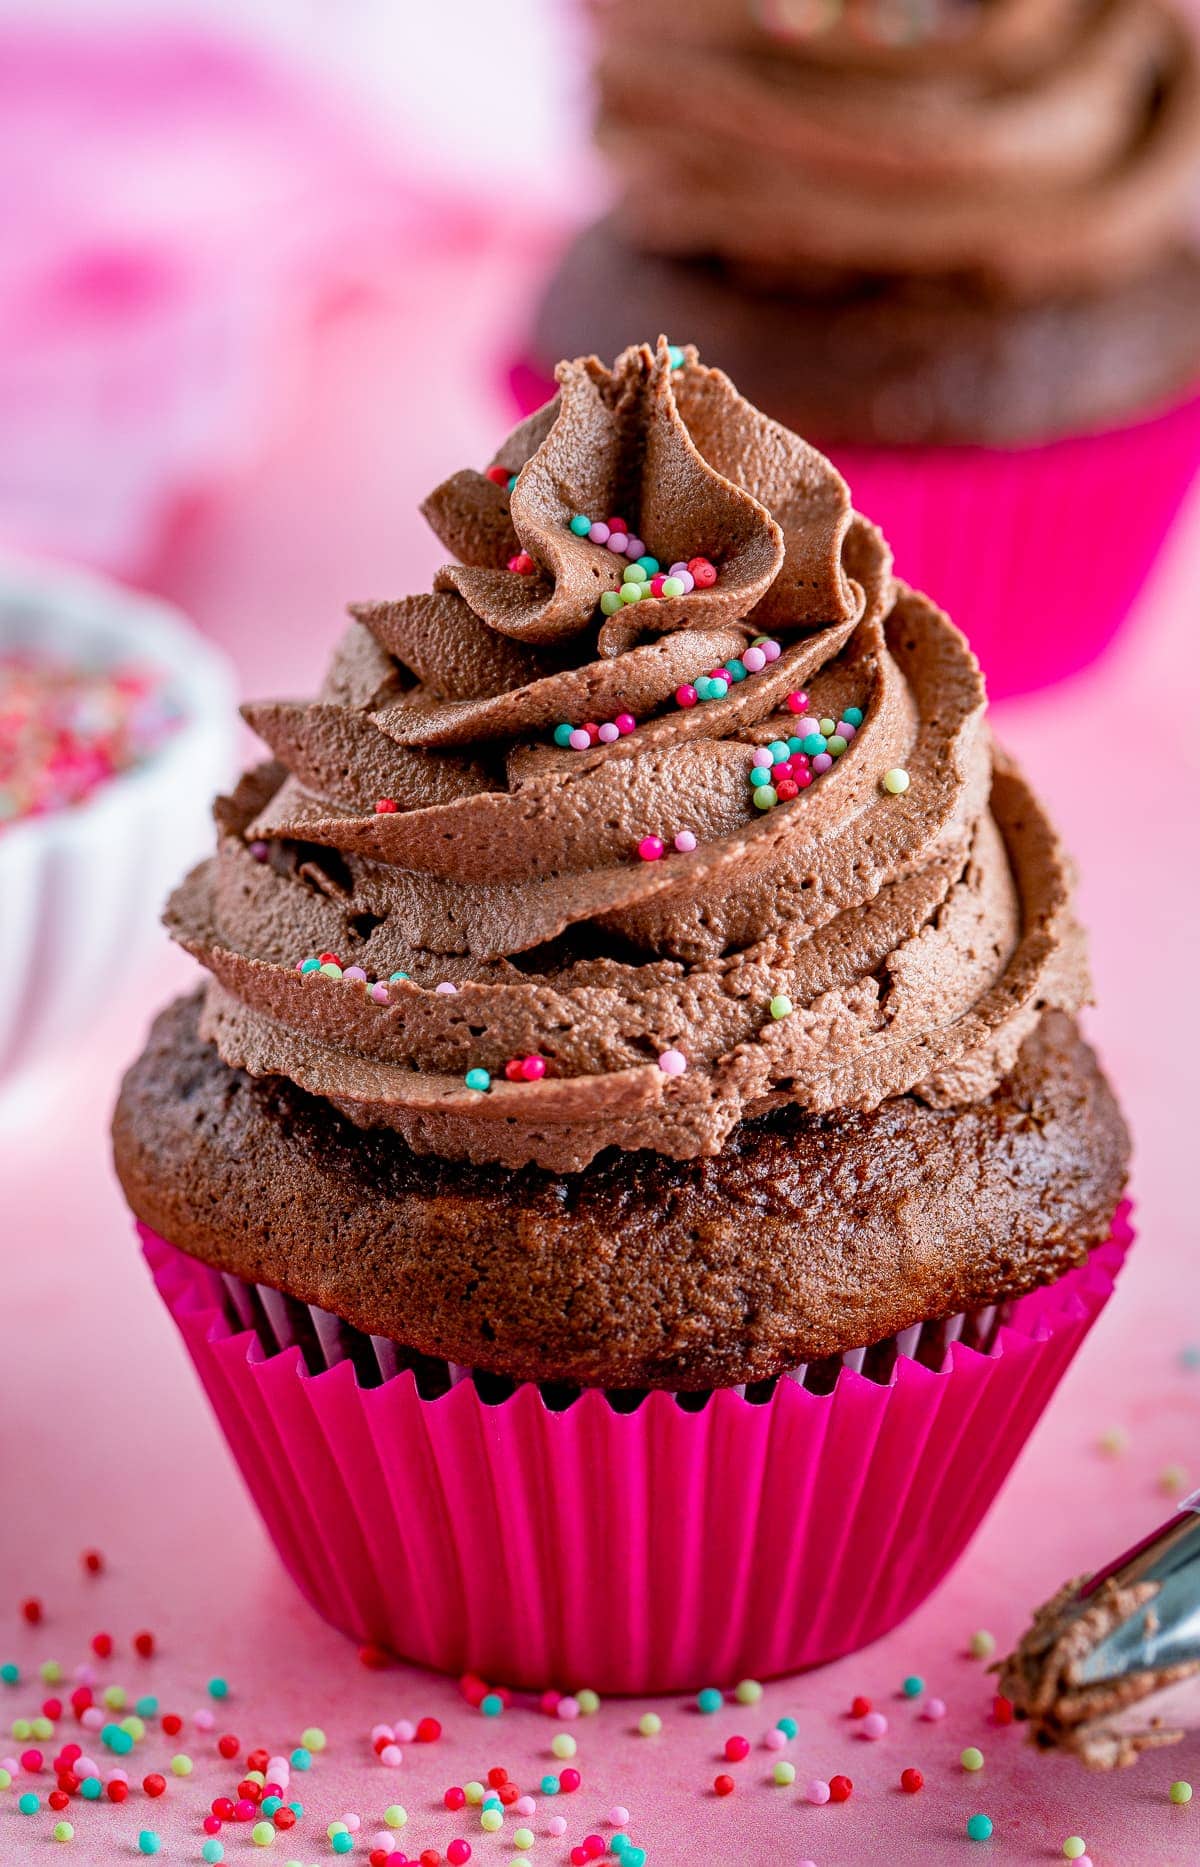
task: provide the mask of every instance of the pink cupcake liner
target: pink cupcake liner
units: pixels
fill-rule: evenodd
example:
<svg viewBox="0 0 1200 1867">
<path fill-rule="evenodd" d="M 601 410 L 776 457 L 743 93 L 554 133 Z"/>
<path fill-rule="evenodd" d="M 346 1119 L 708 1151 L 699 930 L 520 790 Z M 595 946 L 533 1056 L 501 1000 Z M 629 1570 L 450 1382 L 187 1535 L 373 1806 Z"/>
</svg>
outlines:
<svg viewBox="0 0 1200 1867">
<path fill-rule="evenodd" d="M 235 1285 L 141 1227 L 145 1255 L 286 1568 L 317 1611 L 349 1635 L 431 1667 L 533 1688 L 587 1684 L 612 1694 L 680 1690 L 807 1669 L 870 1643 L 912 1612 L 962 1553 L 1054 1389 L 1108 1299 L 1133 1235 L 1122 1207 L 1110 1238 L 1080 1269 L 989 1316 L 920 1330 L 853 1356 L 827 1380 L 804 1370 L 746 1393 L 720 1389 L 705 1398 L 562 1393 L 465 1375 L 441 1362 L 394 1368 L 397 1351 L 328 1318 L 298 1326 L 295 1307 Z"/>
<path fill-rule="evenodd" d="M 826 450 L 850 485 L 856 509 L 879 525 L 893 549 L 897 575 L 932 597 L 966 634 L 986 674 L 992 699 L 1034 691 L 1079 673 L 1104 653 L 1131 614 L 1200 467 L 1200 402 L 1200 395 L 1155 418 L 1097 435 L 1011 450 L 978 447 L 904 448 L 829 446 Z M 509 372 L 509 388 L 523 416 L 552 397 L 556 386 L 528 364 L 518 363 Z"/>
</svg>

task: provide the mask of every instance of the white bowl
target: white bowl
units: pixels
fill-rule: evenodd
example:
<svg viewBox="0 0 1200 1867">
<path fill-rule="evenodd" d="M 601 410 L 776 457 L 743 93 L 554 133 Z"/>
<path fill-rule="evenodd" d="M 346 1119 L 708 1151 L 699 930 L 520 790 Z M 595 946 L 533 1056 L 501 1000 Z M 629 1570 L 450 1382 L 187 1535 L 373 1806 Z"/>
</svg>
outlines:
<svg viewBox="0 0 1200 1867">
<path fill-rule="evenodd" d="M 164 898 L 189 865 L 212 846 L 211 800 L 232 769 L 235 686 L 229 664 L 171 607 L 89 573 L 0 554 L 0 650 L 28 644 L 93 664 L 136 662 L 162 672 L 182 720 L 147 762 L 100 784 L 84 802 L 0 829 L 0 950 L 5 986 L 0 995 L 0 1083 L 9 1088 L 14 1075 L 66 1043 L 84 1044 L 98 1004 L 109 1001 L 154 950 Z"/>
</svg>

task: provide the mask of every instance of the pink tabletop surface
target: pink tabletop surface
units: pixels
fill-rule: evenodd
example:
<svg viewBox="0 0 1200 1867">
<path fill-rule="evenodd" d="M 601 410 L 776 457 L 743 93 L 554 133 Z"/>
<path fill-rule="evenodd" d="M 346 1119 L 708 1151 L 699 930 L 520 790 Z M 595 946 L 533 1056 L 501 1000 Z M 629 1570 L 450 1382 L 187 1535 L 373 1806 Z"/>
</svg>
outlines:
<svg viewBox="0 0 1200 1867">
<path fill-rule="evenodd" d="M 575 1725 L 583 1789 L 538 1809 L 531 1860 L 555 1866 L 620 1803 L 650 1862 L 717 1867 L 955 1860 L 1051 1861 L 1079 1833 L 1095 1862 L 1182 1863 L 1200 1855 L 1200 1809 L 1170 1805 L 1168 1784 L 1200 1774 L 1200 1736 L 1109 1779 L 1031 1751 L 1019 1730 L 991 1725 L 989 1678 L 965 1646 L 981 1626 L 1004 1646 L 1058 1581 L 1105 1558 L 1170 1511 L 1159 1475 L 1176 1463 L 1197 1483 L 1200 1377 L 1181 1352 L 1199 1334 L 1188 1119 L 1200 1092 L 1193 916 L 1200 903 L 1194 828 L 1200 757 L 1194 723 L 1198 652 L 1190 583 L 1200 550 L 1200 509 L 1192 507 L 1124 648 L 1101 672 L 1057 694 L 1009 708 L 997 723 L 1051 801 L 1079 859 L 1100 1004 L 1090 1021 L 1136 1128 L 1138 1245 L 1121 1288 L 964 1561 L 912 1621 L 871 1650 L 709 1718 L 681 1701 L 663 1701 L 661 1737 L 637 1736 L 638 1705 L 611 1702 Z M 140 1024 L 100 1004 L 68 1070 L 12 1096 L 0 1111 L 1 1228 L 6 1276 L 0 1310 L 0 1661 L 16 1660 L 27 1683 L 0 1689 L 0 1729 L 38 1709 L 37 1663 L 53 1657 L 71 1674 L 98 1628 L 112 1632 L 118 1650 L 99 1674 L 184 1715 L 178 1740 L 152 1729 L 128 1761 L 134 1782 L 183 1749 L 196 1770 L 153 1803 L 136 1787 L 122 1808 L 76 1804 L 70 1861 L 135 1860 L 140 1829 L 159 1831 L 165 1860 L 200 1860 L 200 1815 L 238 1779 L 193 1720 L 213 1673 L 231 1682 L 217 1727 L 286 1754 L 309 1723 L 325 1727 L 330 1747 L 293 1786 L 310 1813 L 267 1859 L 333 1860 L 324 1827 L 350 1809 L 363 1815 L 356 1860 L 392 1801 L 410 1811 L 401 1841 L 415 1853 L 466 1834 L 478 1863 L 511 1861 L 513 1817 L 497 1837 L 441 1809 L 441 1790 L 501 1763 L 526 1786 L 551 1767 L 552 1722 L 518 1705 L 493 1724 L 465 1705 L 454 1684 L 401 1667 L 374 1673 L 304 1605 L 276 1563 L 139 1258 L 108 1162 L 107 1117 L 119 1065 L 136 1050 Z M 448 261 L 346 310 L 322 332 L 308 389 L 271 457 L 177 529 L 153 579 L 233 653 L 249 694 L 311 690 L 349 598 L 422 588 L 440 553 L 414 510 L 422 492 L 453 466 L 486 459 L 507 423 L 490 374 L 523 292 L 507 238 L 469 268 Z M 442 1718 L 446 1735 L 388 1772 L 372 1759 L 371 1725 L 428 1713 Z M 0 1794 L 0 1862 L 41 1861 L 52 1849 L 47 1811 L 26 1819 Z M 797 1716 L 796 1786 L 775 1789 L 760 1735 L 785 1711 Z M 727 1801 L 710 1793 L 724 1736 L 740 1729 L 756 1744 Z M 892 1725 L 883 1742 L 864 1743 L 844 1714 L 854 1693 L 870 1694 Z M 142 984 L 140 1019 L 191 971 L 168 953 Z M 944 1723 L 924 1722 L 898 1688 L 914 1672 L 950 1707 Z M 842 1771 L 856 1783 L 847 1806 L 810 1807 L 803 1785 Z M 245 1829 L 225 1829 L 226 1860 L 262 1859 Z M 990 1843 L 967 1842 L 965 1819 L 980 1810 L 996 1823 Z M 158 1655 L 139 1660 L 128 1643 L 143 1626 L 156 1632 Z M 1106 1457 L 1097 1440 L 1111 1426 L 1128 1432 L 1128 1450 Z M 106 1553 L 106 1573 L 86 1578 L 79 1552 L 92 1545 Z M 967 1777 L 957 1759 L 967 1743 L 983 1748 L 984 1772 Z M 17 1606 L 29 1594 L 46 1604 L 42 1626 L 25 1626 Z M 925 1772 L 925 1790 L 908 1797 L 896 1785 L 907 1764 Z M 569 1818 L 565 1838 L 548 1839 L 545 1821 L 558 1810 Z"/>
</svg>

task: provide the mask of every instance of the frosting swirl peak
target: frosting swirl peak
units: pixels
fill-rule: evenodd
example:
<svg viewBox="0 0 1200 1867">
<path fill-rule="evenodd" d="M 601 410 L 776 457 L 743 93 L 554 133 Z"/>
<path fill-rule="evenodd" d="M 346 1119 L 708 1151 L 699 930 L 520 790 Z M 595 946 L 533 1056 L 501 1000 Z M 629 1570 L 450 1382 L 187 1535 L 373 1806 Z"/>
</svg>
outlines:
<svg viewBox="0 0 1200 1867">
<path fill-rule="evenodd" d="M 560 365 L 558 396 L 510 436 L 485 472 L 461 471 L 434 491 L 423 510 L 454 559 L 425 595 L 357 606 L 317 699 L 252 705 L 245 714 L 274 756 L 218 804 L 219 849 L 173 897 L 168 924 L 211 973 L 202 1026 L 228 1064 L 284 1076 L 365 1124 L 391 1126 L 418 1152 L 576 1172 L 607 1146 L 688 1157 L 716 1152 L 736 1122 L 788 1101 L 813 1112 L 864 1109 L 911 1091 L 936 1104 L 975 1099 L 995 1086 L 1045 1006 L 1076 1009 L 1087 989 L 1064 857 L 1018 773 L 991 753 L 980 673 L 960 635 L 926 599 L 893 583 L 888 549 L 827 460 L 746 403 L 723 374 L 660 342 L 626 351 L 610 371 L 591 358 Z M 644 547 L 636 568 L 611 537 L 619 519 Z"/>
</svg>

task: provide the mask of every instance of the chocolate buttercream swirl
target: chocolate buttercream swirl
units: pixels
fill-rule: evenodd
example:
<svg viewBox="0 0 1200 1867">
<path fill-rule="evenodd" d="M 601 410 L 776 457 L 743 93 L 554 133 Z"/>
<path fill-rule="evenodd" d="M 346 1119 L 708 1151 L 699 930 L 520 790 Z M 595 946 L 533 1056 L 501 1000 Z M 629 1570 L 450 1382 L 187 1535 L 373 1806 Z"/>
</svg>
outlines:
<svg viewBox="0 0 1200 1867">
<path fill-rule="evenodd" d="M 610 1145 L 686 1157 L 715 1152 L 740 1119 L 790 1101 L 810 1111 L 865 1109 L 910 1090 L 937 1104 L 970 1101 L 994 1088 L 1045 1005 L 1075 1009 L 1087 989 L 1064 857 L 1018 773 L 991 754 L 980 673 L 959 632 L 924 598 L 893 583 L 887 549 L 828 460 L 745 403 L 725 376 L 660 343 L 627 351 L 609 371 L 593 359 L 560 364 L 555 401 L 508 437 L 488 473 L 459 472 L 434 492 L 423 509 L 455 559 L 425 595 L 358 606 L 317 700 L 249 706 L 245 714 L 274 756 L 218 804 L 219 849 L 174 896 L 168 923 L 211 973 L 203 1027 L 229 1065 L 287 1077 L 367 1125 L 392 1126 L 419 1152 L 575 1172 Z M 820 780 L 766 812 L 755 807 L 749 778 L 755 749 L 795 731 L 786 697 L 804 687 L 814 717 L 862 713 L 857 733 Z M 571 531 L 572 517 L 622 513 L 662 564 L 705 556 L 718 570 L 713 585 L 603 614 L 599 599 L 623 577 L 614 552 Z M 704 705 L 679 706 L 675 689 L 740 656 L 767 630 L 780 652 Z M 610 719 L 629 713 L 637 729 L 579 751 L 555 742 L 555 727 Z M 507 1080 L 506 1064 L 533 1055 L 547 1065 L 540 1081 Z M 353 978 L 296 968 L 328 951 Z M 908 772 L 908 790 L 890 795 L 880 781 L 894 767 Z M 666 844 L 662 861 L 638 855 L 647 834 Z M 491 1075 L 487 1091 L 465 1086 L 475 1070 Z"/>
<path fill-rule="evenodd" d="M 864 278 L 974 277 L 1013 297 L 1032 298 L 1103 288 L 1146 274 L 1190 240 L 1200 174 L 1200 72 L 1194 35 L 1170 0 L 998 0 L 920 5 L 881 0 L 827 6 L 812 0 L 701 0 L 684 11 L 661 0 L 610 0 L 595 7 L 600 23 L 600 134 L 624 181 L 617 226 L 629 238 L 658 252 L 716 257 L 803 289 Z M 647 108 L 647 73 L 630 45 L 660 40 L 671 47 L 669 81 L 653 86 L 653 108 Z"/>
</svg>

